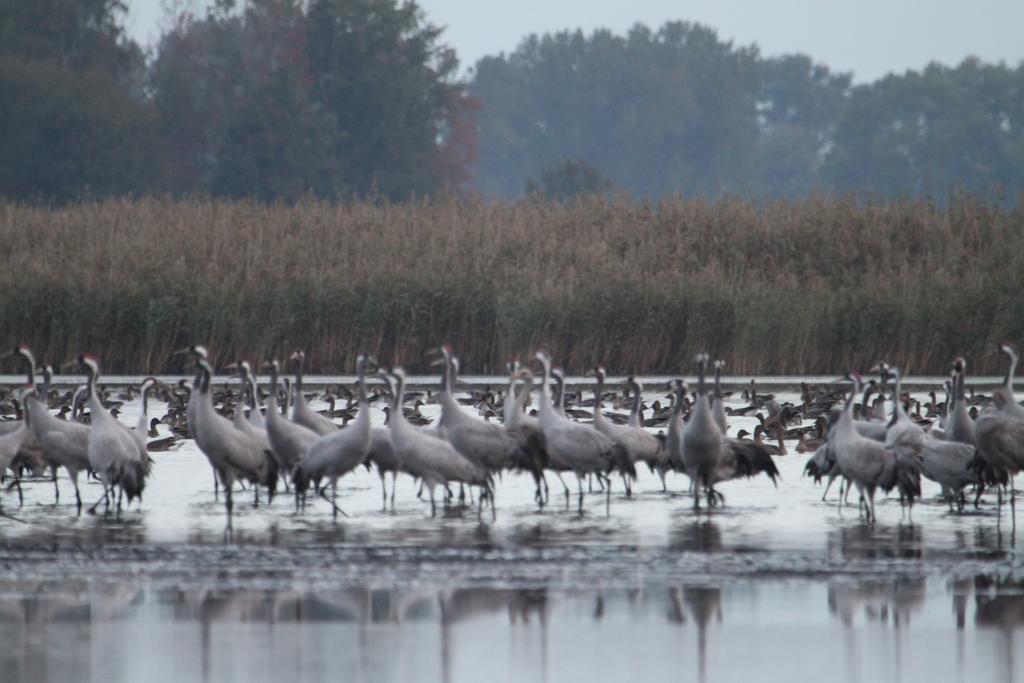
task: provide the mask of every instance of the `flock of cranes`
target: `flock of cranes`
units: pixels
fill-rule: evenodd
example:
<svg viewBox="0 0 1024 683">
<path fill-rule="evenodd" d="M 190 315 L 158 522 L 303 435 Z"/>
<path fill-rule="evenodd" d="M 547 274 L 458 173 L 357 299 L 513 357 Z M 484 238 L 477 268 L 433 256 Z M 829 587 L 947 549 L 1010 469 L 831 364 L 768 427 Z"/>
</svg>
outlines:
<svg viewBox="0 0 1024 683">
<path fill-rule="evenodd" d="M 1005 490 L 1014 501 L 1013 478 L 1024 465 L 1024 411 L 1012 393 L 1018 352 L 1008 343 L 999 347 L 1009 366 L 1004 384 L 994 392 L 990 405 L 974 418 L 968 408 L 964 387 L 967 363 L 960 357 L 954 362 L 938 427 L 927 429 L 905 408 L 901 372 L 882 363 L 875 369 L 881 380 L 867 383 L 856 372 L 844 378 L 852 384 L 849 394 L 831 389 L 805 390 L 803 408 L 765 404 L 771 414 L 754 439 L 728 436 L 728 416 L 720 384 L 721 362 L 697 355 L 695 393 L 679 378 L 667 383 L 671 407 L 664 411 L 663 432 L 655 435 L 644 426 L 641 382 L 630 376 L 625 383 L 632 409 L 626 422 L 604 413 L 606 372 L 597 367 L 592 423 L 576 422 L 567 411 L 564 376 L 547 353 L 537 352 L 533 369 L 511 363 L 500 423 L 472 415 L 454 397 L 460 362 L 448 346 L 438 350 L 435 364 L 442 367 L 438 424 L 419 427 L 406 403 L 406 376 L 401 368 L 382 369 L 371 356 L 359 355 L 356 362 L 356 393 L 344 427 L 309 407 L 302 390 L 303 353 L 297 351 L 289 360 L 299 368 L 293 390 L 286 388 L 279 406 L 281 366 L 276 359 L 265 364 L 270 380 L 264 409 L 253 366 L 243 360 L 230 366 L 241 386 L 231 407 L 211 387 L 213 369 L 205 346 L 180 350 L 195 363 L 195 378 L 179 382 L 186 428 L 212 467 L 215 493 L 222 488 L 229 522 L 237 491 L 248 486 L 259 506 L 261 489 L 271 500 L 281 486 L 294 493 L 296 506 L 304 506 L 310 493 L 330 502 L 334 515 L 344 514 L 337 502 L 338 480 L 363 465 L 377 469 L 384 506 L 393 505 L 398 474 L 413 476 L 436 515 L 439 494 L 443 505 L 464 504 L 475 488 L 479 517 L 487 505 L 496 517 L 496 484 L 507 471 L 532 476 L 535 502 L 542 507 L 550 501 L 549 473 L 561 483 L 568 507 L 573 493 L 564 475 L 575 475 L 579 511 L 583 510 L 584 482 L 604 489 L 609 504 L 613 478 L 620 478 L 629 497 L 641 464 L 659 475 L 664 489 L 667 472 L 685 473 L 690 481 L 694 508 L 724 504 L 720 483 L 764 474 L 775 484 L 779 473 L 772 456 L 779 451 L 761 440 L 765 429 L 774 429 L 784 453 L 783 434 L 816 448 L 805 470 L 818 481 L 841 479 L 840 505 L 855 487 L 864 517 L 874 522 L 876 490 L 897 491 L 902 504 L 911 505 L 921 494 L 921 476 L 939 483 L 943 497 L 962 512 L 969 487 L 974 489 L 976 506 L 983 490 L 994 487 L 1001 503 Z M 122 424 L 106 407 L 98 383 L 100 368 L 97 358 L 84 354 L 75 361 L 88 378 L 72 399 L 72 417 L 81 397 L 89 411 L 90 424 L 51 413 L 48 403 L 52 367 L 38 368 L 31 350 L 22 344 L 6 355 L 22 359 L 29 381 L 16 393 L 22 419 L 0 423 L 0 472 L 11 471 L 20 494 L 20 472 L 34 452 L 38 466 L 51 471 L 58 501 L 57 470 L 63 468 L 74 486 L 78 511 L 83 507 L 78 479 L 83 470 L 102 484 L 104 495 L 89 509 L 121 507 L 141 498 L 154 464 L 147 451 L 148 399 L 159 383 L 148 377 L 141 385 L 142 409 L 134 429 Z M 390 402 L 386 426 L 371 425 L 369 378 L 383 379 Z M 815 405 L 820 416 L 814 427 L 791 429 Z M 891 416 L 875 408 L 885 405 L 890 382 L 893 388 Z M 534 413 L 527 410 L 539 382 L 540 396 Z M 393 475 L 389 496 L 386 474 Z"/>
</svg>

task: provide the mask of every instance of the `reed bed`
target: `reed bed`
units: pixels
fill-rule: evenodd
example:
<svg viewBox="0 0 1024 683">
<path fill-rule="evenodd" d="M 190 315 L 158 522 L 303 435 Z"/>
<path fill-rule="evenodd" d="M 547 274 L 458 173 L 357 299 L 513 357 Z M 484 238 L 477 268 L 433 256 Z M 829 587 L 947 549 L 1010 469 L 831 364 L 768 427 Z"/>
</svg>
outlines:
<svg viewBox="0 0 1024 683">
<path fill-rule="evenodd" d="M 83 349 L 99 354 L 107 372 L 170 371 L 181 367 L 170 351 L 193 342 L 205 342 L 222 362 L 239 357 L 258 359 L 305 348 L 315 372 L 350 372 L 357 352 L 365 350 L 415 371 L 425 369 L 423 350 L 443 342 L 454 344 L 468 373 L 502 372 L 505 359 L 545 346 L 573 373 L 601 362 L 616 371 L 667 374 L 689 369 L 693 354 L 706 348 L 736 373 L 827 373 L 886 359 L 910 372 L 945 373 L 952 356 L 966 354 L 975 373 L 997 371 L 996 342 L 1024 338 L 1024 215 L 1019 211 L 959 197 L 943 207 L 921 200 L 874 203 L 821 198 L 764 205 L 733 199 L 718 201 L 671 199 L 655 204 L 620 198 L 594 198 L 561 205 L 539 200 L 491 204 L 452 198 L 400 204 L 303 202 L 289 207 L 245 202 L 157 199 L 111 201 L 52 209 L 0 203 L 0 236 L 2 243 L 0 329 L 5 345 L 28 342 L 48 361 L 64 361 Z"/>
</svg>

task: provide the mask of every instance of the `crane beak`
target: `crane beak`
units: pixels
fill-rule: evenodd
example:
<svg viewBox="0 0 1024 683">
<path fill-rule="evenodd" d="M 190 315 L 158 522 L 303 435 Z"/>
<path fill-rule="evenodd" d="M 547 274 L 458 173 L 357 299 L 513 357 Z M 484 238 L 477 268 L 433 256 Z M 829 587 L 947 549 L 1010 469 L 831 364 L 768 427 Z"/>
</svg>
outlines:
<svg viewBox="0 0 1024 683">
<path fill-rule="evenodd" d="M 445 365 L 447 361 L 445 357 L 441 357 L 437 358 L 429 363 L 430 367 Z"/>
<path fill-rule="evenodd" d="M 80 363 L 77 359 L 73 359 L 64 363 L 59 366 L 61 370 L 65 370 L 76 366 Z"/>
</svg>

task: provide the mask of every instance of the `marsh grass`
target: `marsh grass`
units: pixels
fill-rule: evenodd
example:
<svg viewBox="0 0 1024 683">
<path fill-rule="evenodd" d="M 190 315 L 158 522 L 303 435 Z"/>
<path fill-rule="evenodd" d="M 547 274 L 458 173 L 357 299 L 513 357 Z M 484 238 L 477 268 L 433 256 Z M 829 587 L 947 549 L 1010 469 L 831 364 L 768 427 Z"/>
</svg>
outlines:
<svg viewBox="0 0 1024 683">
<path fill-rule="evenodd" d="M 871 204 L 821 198 L 761 205 L 736 200 L 710 201 L 672 199 L 653 205 L 620 198 L 584 200 L 562 205 L 540 201 L 492 204 L 447 199 L 391 205 L 305 202 L 291 207 L 198 200 L 109 201 L 54 210 L 0 203 L 0 238 L 5 246 L 0 281 L 3 291 L 0 328 L 5 346 L 25 340 L 47 359 L 61 361 L 82 350 L 96 351 L 109 372 L 167 371 L 181 366 L 169 352 L 190 342 L 206 342 L 221 362 L 237 357 L 260 358 L 304 347 L 316 372 L 350 372 L 356 352 L 369 349 L 384 360 L 422 371 L 426 348 L 447 341 L 455 346 L 470 373 L 502 372 L 505 359 L 546 346 L 573 373 L 601 362 L 619 372 L 677 372 L 699 351 L 707 348 L 735 373 L 821 373 L 868 365 L 883 357 L 911 372 L 944 372 L 955 354 L 967 354 L 974 372 L 996 371 L 995 343 L 1024 338 L 1024 215 L 962 197 L 942 208 L 921 200 Z"/>
</svg>

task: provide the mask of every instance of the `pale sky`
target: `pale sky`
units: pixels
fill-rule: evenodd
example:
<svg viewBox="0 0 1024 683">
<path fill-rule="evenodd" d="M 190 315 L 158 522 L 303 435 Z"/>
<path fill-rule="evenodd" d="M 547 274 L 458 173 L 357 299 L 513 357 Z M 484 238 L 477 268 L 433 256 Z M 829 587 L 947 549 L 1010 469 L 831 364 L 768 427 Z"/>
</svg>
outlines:
<svg viewBox="0 0 1024 683">
<path fill-rule="evenodd" d="M 442 39 L 456 49 L 464 69 L 485 55 L 511 51 L 527 34 L 579 28 L 589 31 L 605 27 L 621 34 L 637 21 L 655 27 L 670 19 L 702 23 L 717 30 L 720 37 L 744 45 L 756 43 L 766 55 L 802 52 L 838 71 L 853 71 L 858 82 L 872 80 L 889 72 L 921 68 L 931 61 L 954 65 L 971 54 L 990 62 L 1004 61 L 1014 66 L 1024 58 L 1024 0 L 628 0 L 420 0 L 420 5 L 431 22 L 446 28 Z M 128 30 L 142 44 L 150 44 L 159 36 L 165 0 L 129 0 Z M 169 0 L 175 4 L 204 8 L 205 0 Z"/>
</svg>

